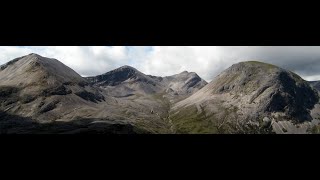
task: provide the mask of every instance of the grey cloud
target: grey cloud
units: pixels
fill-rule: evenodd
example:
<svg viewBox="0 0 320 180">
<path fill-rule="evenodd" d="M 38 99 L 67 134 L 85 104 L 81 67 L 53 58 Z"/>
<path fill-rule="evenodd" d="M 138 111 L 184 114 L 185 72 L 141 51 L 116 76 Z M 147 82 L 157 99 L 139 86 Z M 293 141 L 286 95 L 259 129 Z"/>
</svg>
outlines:
<svg viewBox="0 0 320 180">
<path fill-rule="evenodd" d="M 258 57 L 256 58 L 261 60 L 281 67 L 295 72 L 306 79 L 310 76 L 320 76 L 320 46 L 290 46 L 286 47 L 280 46 L 275 46 L 273 47 L 260 47 L 256 48 L 256 51 L 250 52 L 248 56 Z"/>
</svg>

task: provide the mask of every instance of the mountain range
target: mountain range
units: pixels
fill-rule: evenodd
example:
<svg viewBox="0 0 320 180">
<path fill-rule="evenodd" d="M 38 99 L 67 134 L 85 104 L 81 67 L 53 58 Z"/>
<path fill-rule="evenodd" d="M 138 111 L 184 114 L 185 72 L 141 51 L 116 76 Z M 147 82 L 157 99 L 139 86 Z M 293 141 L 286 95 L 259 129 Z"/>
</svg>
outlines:
<svg viewBox="0 0 320 180">
<path fill-rule="evenodd" d="M 48 58 L 35 54 L 30 54 L 10 61 L 0 67 L 0 133 L 16 134 L 59 133 L 93 133 L 122 134 L 145 133 L 158 134 L 221 133 L 226 134 L 241 133 L 318 133 L 320 116 L 319 96 L 320 82 L 307 82 L 294 73 L 276 66 L 256 61 L 249 61 L 236 64 L 227 69 L 208 83 L 195 73 L 185 71 L 175 75 L 163 77 L 147 75 L 130 66 L 124 66 L 97 76 L 89 77 L 82 77 L 76 72 L 56 59 Z"/>
</svg>

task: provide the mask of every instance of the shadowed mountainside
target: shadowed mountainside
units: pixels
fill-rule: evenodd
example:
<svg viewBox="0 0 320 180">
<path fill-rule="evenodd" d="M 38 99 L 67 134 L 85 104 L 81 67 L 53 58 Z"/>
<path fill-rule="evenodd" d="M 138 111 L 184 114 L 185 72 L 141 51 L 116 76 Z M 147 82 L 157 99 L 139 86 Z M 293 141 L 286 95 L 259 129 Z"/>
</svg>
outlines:
<svg viewBox="0 0 320 180">
<path fill-rule="evenodd" d="M 135 127 L 130 124 L 122 123 L 116 123 L 112 121 L 109 121 L 105 119 L 80 119 L 67 122 L 62 121 L 46 123 L 41 123 L 37 121 L 30 118 L 22 117 L 15 115 L 11 115 L 4 112 L 0 110 L 0 134 L 81 134 L 138 134 L 136 133 L 142 134 L 147 133 L 146 131 L 139 129 Z"/>
</svg>

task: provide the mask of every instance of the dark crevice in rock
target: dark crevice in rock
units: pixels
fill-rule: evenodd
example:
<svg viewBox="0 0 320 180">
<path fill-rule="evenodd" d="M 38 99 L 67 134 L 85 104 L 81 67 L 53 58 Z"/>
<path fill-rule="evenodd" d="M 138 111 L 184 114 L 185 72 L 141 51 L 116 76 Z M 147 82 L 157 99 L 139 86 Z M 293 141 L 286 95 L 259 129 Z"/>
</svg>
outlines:
<svg viewBox="0 0 320 180">
<path fill-rule="evenodd" d="M 105 100 L 104 96 L 98 93 L 94 93 L 96 94 L 86 91 L 79 91 L 81 92 L 76 92 L 75 94 L 85 100 L 90 101 L 97 103 L 98 102 L 105 101 Z"/>
<path fill-rule="evenodd" d="M 40 114 L 50 111 L 56 108 L 56 105 L 60 102 L 57 100 L 55 100 L 47 104 L 42 106 L 39 111 Z"/>
<path fill-rule="evenodd" d="M 20 97 L 20 101 L 24 104 L 30 103 L 31 102 L 35 100 L 36 98 L 37 100 L 37 96 L 29 95 L 24 95 Z"/>
<path fill-rule="evenodd" d="M 44 90 L 43 93 L 44 96 L 59 95 L 65 95 L 70 94 L 73 92 L 69 89 L 68 89 L 63 85 L 60 86 Z"/>
</svg>

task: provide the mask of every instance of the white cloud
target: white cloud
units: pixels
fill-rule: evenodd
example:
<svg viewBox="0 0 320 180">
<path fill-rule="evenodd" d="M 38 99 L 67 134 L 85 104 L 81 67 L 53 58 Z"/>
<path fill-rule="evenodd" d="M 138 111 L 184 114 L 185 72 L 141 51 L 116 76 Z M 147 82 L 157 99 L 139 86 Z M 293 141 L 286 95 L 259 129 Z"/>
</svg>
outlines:
<svg viewBox="0 0 320 180">
<path fill-rule="evenodd" d="M 140 65 L 142 70 L 148 73 L 152 73 L 156 75 L 169 75 L 180 72 L 183 70 L 192 71 L 198 73 L 200 76 L 209 81 L 211 80 L 222 71 L 234 64 L 243 61 L 256 60 L 277 65 L 283 68 L 288 69 L 297 73 L 307 80 L 317 80 L 320 75 L 320 46 L 237 46 L 215 46 L 211 47 L 207 46 L 202 47 L 198 46 L 190 47 L 165 47 L 161 46 L 159 47 L 155 47 L 154 50 L 145 62 L 146 63 Z"/>
<path fill-rule="evenodd" d="M 17 57 L 19 57 L 30 53 L 31 51 L 27 48 L 23 47 L 7 46 L 0 46 L 0 63 L 3 64 Z"/>
<path fill-rule="evenodd" d="M 136 46 L 132 47 L 118 46 L 50 46 L 24 47 L 0 46 L 0 63 L 2 64 L 17 57 L 32 53 L 37 53 L 43 56 L 54 58 L 59 60 L 79 73 L 84 76 L 88 76 L 101 74 L 124 65 L 130 65 L 147 74 L 162 76 L 166 76 L 179 73 L 185 70 L 198 73 L 203 78 L 207 80 L 212 80 L 219 73 L 233 64 L 241 61 L 252 60 L 258 60 L 274 64 L 293 71 L 297 73 L 307 80 L 316 80 L 320 79 L 320 47 L 302 47 L 292 46 L 294 47 L 260 46 L 194 46 L 160 46 L 152 47 Z"/>
</svg>

